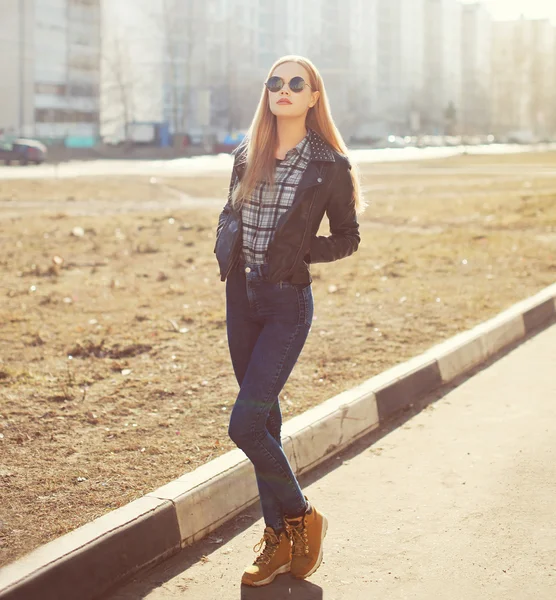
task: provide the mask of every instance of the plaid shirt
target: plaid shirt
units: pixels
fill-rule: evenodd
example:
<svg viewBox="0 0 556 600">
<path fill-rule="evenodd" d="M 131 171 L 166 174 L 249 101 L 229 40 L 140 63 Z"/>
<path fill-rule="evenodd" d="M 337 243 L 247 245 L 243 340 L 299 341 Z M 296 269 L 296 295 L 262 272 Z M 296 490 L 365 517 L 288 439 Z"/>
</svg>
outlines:
<svg viewBox="0 0 556 600">
<path fill-rule="evenodd" d="M 296 147 L 289 150 L 283 160 L 277 161 L 274 189 L 264 182 L 257 185 L 249 199 L 245 200 L 242 207 L 243 239 L 242 251 L 244 262 L 254 264 L 267 264 L 267 250 L 277 225 L 279 218 L 292 206 L 297 187 L 312 156 L 312 151 L 322 145 L 320 137 L 309 128 L 308 133 Z"/>
</svg>

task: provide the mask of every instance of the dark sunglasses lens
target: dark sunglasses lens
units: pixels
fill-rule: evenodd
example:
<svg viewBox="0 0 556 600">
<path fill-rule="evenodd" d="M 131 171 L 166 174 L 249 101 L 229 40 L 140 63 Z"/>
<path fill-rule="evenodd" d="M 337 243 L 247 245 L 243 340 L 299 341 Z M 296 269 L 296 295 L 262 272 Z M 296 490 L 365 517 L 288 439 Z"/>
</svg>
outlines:
<svg viewBox="0 0 556 600">
<path fill-rule="evenodd" d="M 292 92 L 302 92 L 305 86 L 305 82 L 303 78 L 298 76 L 293 78 L 292 78 L 290 82 L 289 81 L 289 86 Z"/>
<path fill-rule="evenodd" d="M 275 76 L 274 77 L 270 77 L 266 83 L 266 87 L 272 92 L 277 92 L 281 90 L 284 84 L 283 80 L 279 77 Z"/>
</svg>

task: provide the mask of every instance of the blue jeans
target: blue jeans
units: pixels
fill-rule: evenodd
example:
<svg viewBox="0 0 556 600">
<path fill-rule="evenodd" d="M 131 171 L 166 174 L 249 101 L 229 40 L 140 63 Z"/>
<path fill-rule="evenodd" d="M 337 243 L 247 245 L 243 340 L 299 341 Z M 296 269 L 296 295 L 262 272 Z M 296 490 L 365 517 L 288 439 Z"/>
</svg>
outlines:
<svg viewBox="0 0 556 600">
<path fill-rule="evenodd" d="M 278 396 L 295 365 L 307 338 L 313 318 L 313 298 L 311 285 L 284 283 L 273 284 L 267 280 L 267 265 L 243 264 L 231 270 L 226 282 L 226 315 L 228 342 L 233 367 L 240 389 L 231 414 L 228 433 L 230 437 L 252 462 L 255 470 L 265 524 L 279 530 L 284 528 L 284 516 L 297 516 L 305 511 L 307 503 L 281 445 L 281 430 L 282 420 Z"/>
</svg>

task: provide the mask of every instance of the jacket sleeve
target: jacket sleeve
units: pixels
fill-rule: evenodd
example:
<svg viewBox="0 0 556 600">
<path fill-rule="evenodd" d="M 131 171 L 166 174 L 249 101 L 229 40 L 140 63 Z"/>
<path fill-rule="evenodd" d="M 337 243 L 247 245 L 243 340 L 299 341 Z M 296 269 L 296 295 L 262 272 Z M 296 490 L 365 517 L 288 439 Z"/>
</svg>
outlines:
<svg viewBox="0 0 556 600">
<path fill-rule="evenodd" d="M 219 217 L 216 235 L 217 239 L 222 228 L 231 209 L 231 201 L 232 193 L 239 180 L 235 167 L 238 157 L 245 156 L 248 144 L 248 138 L 245 136 L 236 149 L 231 153 L 234 159 L 234 166 L 232 169 L 227 201 Z"/>
<path fill-rule="evenodd" d="M 346 257 L 357 251 L 360 241 L 359 227 L 353 197 L 353 183 L 350 172 L 351 167 L 346 161 L 346 168 L 342 167 L 332 184 L 332 193 L 326 208 L 326 212 L 330 225 L 330 236 L 313 236 L 311 240 L 309 254 L 305 256 L 306 262 L 313 263 L 332 262 Z"/>
<path fill-rule="evenodd" d="M 228 215 L 231 210 L 231 199 L 233 190 L 238 181 L 238 179 L 235 170 L 233 168 L 231 177 L 230 182 L 227 201 L 222 210 L 219 217 L 216 234 L 217 238 L 225 222 Z"/>
</svg>

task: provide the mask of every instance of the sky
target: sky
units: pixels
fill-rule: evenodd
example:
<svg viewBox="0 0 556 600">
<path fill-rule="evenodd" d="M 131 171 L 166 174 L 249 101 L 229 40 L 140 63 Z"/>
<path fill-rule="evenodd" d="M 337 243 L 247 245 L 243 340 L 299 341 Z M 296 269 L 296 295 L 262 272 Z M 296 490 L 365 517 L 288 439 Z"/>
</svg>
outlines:
<svg viewBox="0 0 556 600">
<path fill-rule="evenodd" d="M 556 23 L 556 0 L 484 0 L 484 4 L 488 7 L 490 12 L 494 19 L 499 20 L 519 18 L 521 14 L 528 18 L 550 18 L 555 25 Z M 464 0 L 468 2 L 477 0 Z"/>
</svg>

